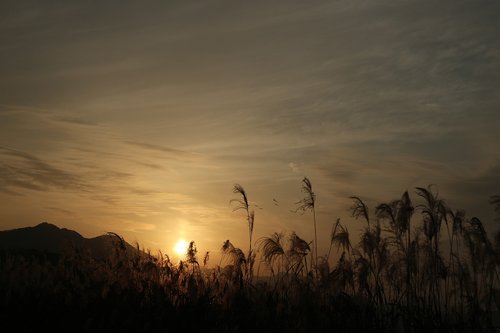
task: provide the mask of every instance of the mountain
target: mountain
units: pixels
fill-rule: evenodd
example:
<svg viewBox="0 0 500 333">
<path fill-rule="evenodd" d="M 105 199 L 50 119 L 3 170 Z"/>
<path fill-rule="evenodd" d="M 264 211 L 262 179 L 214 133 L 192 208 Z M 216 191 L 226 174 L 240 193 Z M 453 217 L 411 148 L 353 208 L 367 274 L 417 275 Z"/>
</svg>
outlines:
<svg viewBox="0 0 500 333">
<path fill-rule="evenodd" d="M 9 230 L 4 231 L 0 231 L 0 249 L 9 250 L 30 250 L 46 252 L 56 254 L 61 254 L 67 251 L 74 251 L 75 249 L 88 252 L 93 257 L 97 259 L 102 259 L 108 257 L 113 254 L 113 249 L 119 241 L 118 237 L 108 234 L 92 238 L 85 238 L 75 231 L 64 228 L 60 228 L 52 224 L 44 222 L 36 226 Z M 123 242 L 126 251 L 132 253 L 138 251 L 128 243 Z"/>
</svg>

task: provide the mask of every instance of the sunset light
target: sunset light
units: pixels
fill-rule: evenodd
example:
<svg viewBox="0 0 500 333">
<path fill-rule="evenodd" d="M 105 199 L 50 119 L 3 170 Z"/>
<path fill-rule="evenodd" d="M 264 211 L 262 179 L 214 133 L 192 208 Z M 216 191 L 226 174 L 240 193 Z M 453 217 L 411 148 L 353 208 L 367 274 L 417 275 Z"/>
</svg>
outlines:
<svg viewBox="0 0 500 333">
<path fill-rule="evenodd" d="M 181 257 L 185 255 L 189 244 L 188 243 L 188 242 L 183 239 L 181 239 L 175 244 L 174 249 L 175 253 L 179 256 Z"/>
<path fill-rule="evenodd" d="M 500 332 L 500 0 L 458 0 L 172 1 L 38 1 L 0 0 L 0 321 L 3 331 L 66 331 L 203 332 L 402 332 Z"/>
</svg>

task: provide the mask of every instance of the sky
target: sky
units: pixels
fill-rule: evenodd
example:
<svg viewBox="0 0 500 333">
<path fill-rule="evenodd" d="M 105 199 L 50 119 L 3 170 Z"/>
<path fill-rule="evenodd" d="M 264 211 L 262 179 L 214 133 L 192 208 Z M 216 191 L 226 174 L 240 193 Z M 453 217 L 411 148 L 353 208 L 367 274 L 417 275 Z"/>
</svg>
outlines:
<svg viewBox="0 0 500 333">
<path fill-rule="evenodd" d="M 440 196 L 453 208 L 466 210 L 469 216 L 478 216 L 492 232 L 498 227 L 489 197 L 500 193 L 500 2 L 483 0 L 303 1 L 5 1 L 0 1 L 0 230 L 28 226 L 45 221 L 94 237 L 110 230 L 153 251 L 160 249 L 169 255 L 178 239 L 195 240 L 200 252 L 210 251 L 215 258 L 226 238 L 243 249 L 248 249 L 248 230 L 244 213 L 229 205 L 234 184 L 242 184 L 255 211 L 254 240 L 272 233 L 296 231 L 304 240 L 313 240 L 312 214 L 293 213 L 302 197 L 301 180 L 307 175 L 317 196 L 318 242 L 320 254 L 327 252 L 330 230 L 337 217 L 348 227 L 354 240 L 364 224 L 350 217 L 351 195 L 360 196 L 373 211 L 377 204 L 399 198 L 406 189 L 418 205 L 415 187 L 436 184 Z"/>
</svg>

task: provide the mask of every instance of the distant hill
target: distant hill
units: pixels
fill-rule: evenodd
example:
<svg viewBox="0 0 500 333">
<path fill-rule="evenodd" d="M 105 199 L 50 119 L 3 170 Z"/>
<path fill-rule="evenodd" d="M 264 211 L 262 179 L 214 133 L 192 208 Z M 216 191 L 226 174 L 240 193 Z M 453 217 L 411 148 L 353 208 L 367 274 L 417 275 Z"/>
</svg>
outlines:
<svg viewBox="0 0 500 333">
<path fill-rule="evenodd" d="M 69 251 L 73 251 L 76 249 L 89 252 L 91 256 L 97 259 L 102 259 L 108 257 L 113 253 L 113 249 L 119 240 L 116 236 L 108 234 L 92 238 L 85 238 L 75 231 L 64 228 L 60 228 L 55 225 L 45 222 L 35 226 L 9 230 L 4 231 L 0 231 L 0 249 L 9 250 L 31 250 L 59 254 Z M 123 244 L 127 252 L 133 253 L 138 250 L 125 242 Z"/>
</svg>

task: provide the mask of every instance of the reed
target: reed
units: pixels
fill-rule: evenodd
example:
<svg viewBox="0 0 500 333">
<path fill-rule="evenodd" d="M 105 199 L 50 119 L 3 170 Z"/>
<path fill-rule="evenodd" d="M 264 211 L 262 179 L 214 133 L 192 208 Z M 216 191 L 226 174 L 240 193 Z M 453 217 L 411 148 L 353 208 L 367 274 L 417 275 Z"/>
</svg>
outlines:
<svg viewBox="0 0 500 333">
<path fill-rule="evenodd" d="M 240 198 L 231 200 L 245 211 L 248 219 L 250 247 L 247 255 L 228 240 L 221 245 L 221 262 L 211 267 L 209 263 L 209 253 L 205 253 L 201 264 L 195 241 L 190 242 L 185 258 L 176 265 L 163 253 L 152 254 L 138 246 L 131 252 L 122 237 L 114 233 L 109 233 L 114 245 L 110 257 L 95 260 L 90 254 L 73 249 L 57 255 L 30 251 L 0 251 L 0 319 L 4 327 L 15 326 L 18 331 L 32 331 L 50 323 L 52 328 L 77 331 L 132 330 L 143 332 L 179 330 L 201 330 L 217 332 L 256 331 L 304 332 L 329 330 L 374 332 L 379 331 L 410 332 L 434 331 L 453 332 L 493 332 L 498 326 L 500 247 L 498 237 L 491 241 L 481 220 L 449 207 L 432 186 L 415 188 L 416 206 L 407 190 L 400 198 L 375 205 L 374 216 L 360 197 L 353 197 L 352 216 L 365 222 L 358 244 L 353 244 L 347 226 L 337 219 L 329 236 L 330 250 L 323 256 L 313 255 L 310 262 L 311 244 L 295 233 L 273 233 L 256 241 L 252 248 L 253 217 L 245 190 L 237 185 L 234 189 Z M 250 259 L 260 252 L 259 259 L 270 268 L 271 278 L 252 277 Z M 301 204 L 304 210 L 314 209 L 315 196 L 309 182 L 303 182 L 308 192 Z M 29 316 L 30 320 L 16 321 L 20 314 Z M 498 212 L 499 201 L 497 196 L 491 199 Z"/>
</svg>

